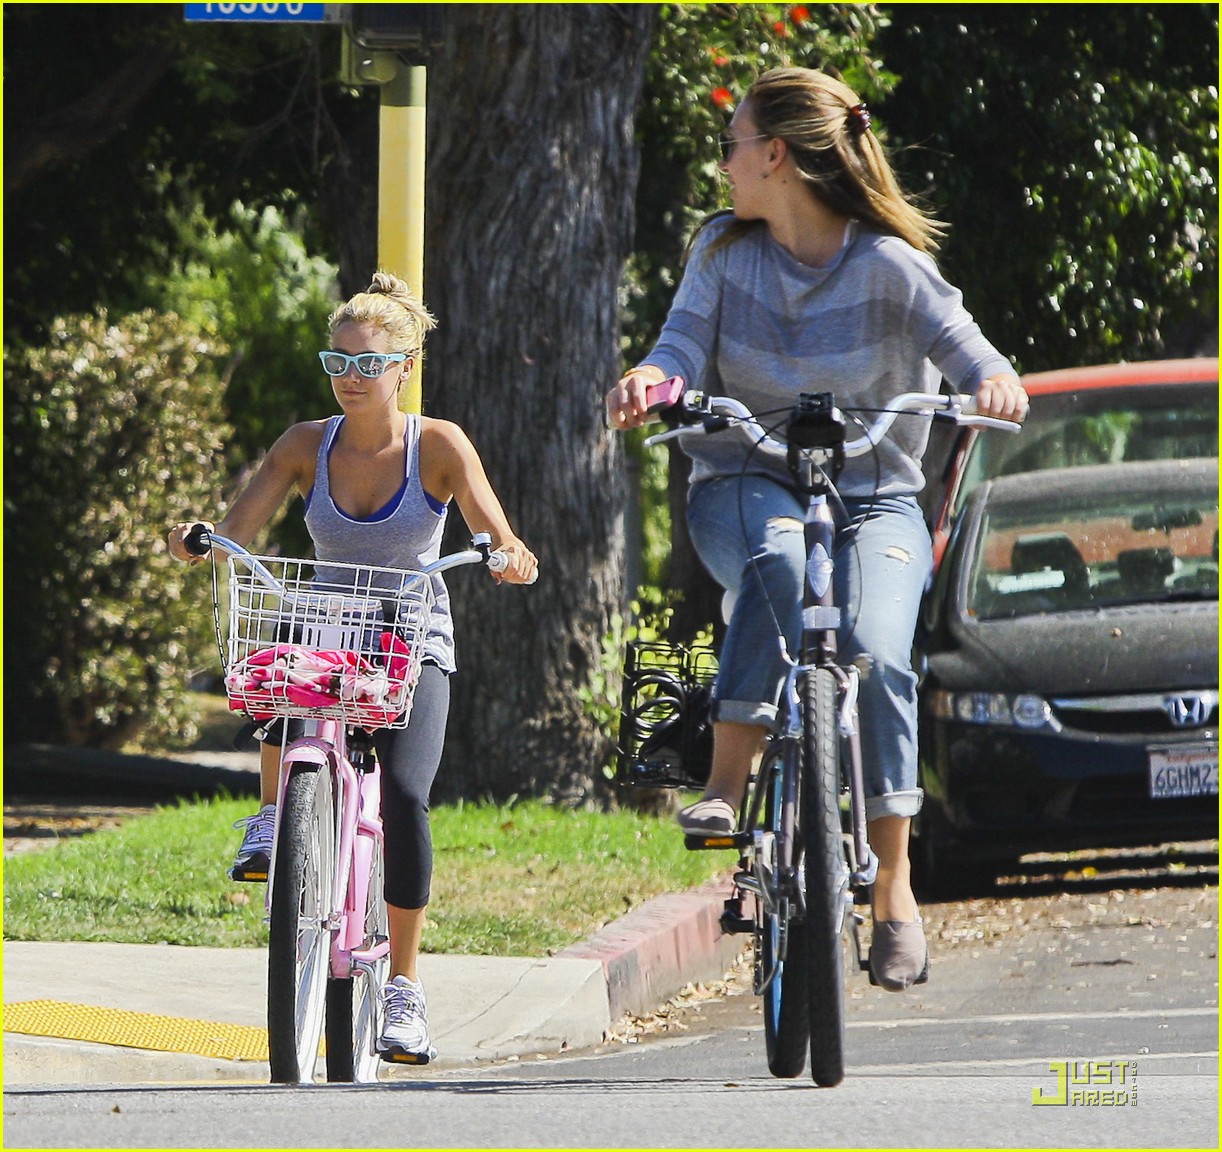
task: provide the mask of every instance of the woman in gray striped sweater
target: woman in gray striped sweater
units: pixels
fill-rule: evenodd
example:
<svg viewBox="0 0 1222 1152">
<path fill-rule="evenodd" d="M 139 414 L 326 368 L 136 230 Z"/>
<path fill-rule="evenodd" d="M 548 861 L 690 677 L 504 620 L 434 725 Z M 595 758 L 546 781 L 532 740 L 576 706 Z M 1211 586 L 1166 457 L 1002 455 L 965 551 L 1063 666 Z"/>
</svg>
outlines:
<svg viewBox="0 0 1222 1152">
<path fill-rule="evenodd" d="M 646 421 L 645 388 L 677 374 L 692 388 L 735 397 L 758 414 L 789 409 L 801 391 L 831 392 L 844 408 L 877 408 L 902 391 L 937 391 L 944 376 L 956 391 L 974 393 L 982 414 L 1022 421 L 1028 400 L 1008 360 L 988 342 L 932 259 L 944 229 L 903 195 L 863 103 L 847 85 L 821 72 L 787 67 L 766 73 L 753 84 L 721 139 L 733 210 L 706 219 L 691 245 L 687 268 L 658 342 L 643 362 L 625 375 L 606 398 L 611 427 L 625 431 Z M 847 462 L 838 484 L 850 517 L 839 538 L 837 602 L 847 606 L 840 651 L 863 668 L 861 707 L 869 837 L 881 864 L 872 897 L 875 926 L 870 958 L 875 977 L 884 988 L 899 991 L 927 978 L 928 951 L 909 875 L 908 832 L 923 798 L 917 783 L 916 684 L 910 653 L 921 597 L 932 569 L 930 537 L 917 501 L 929 423 L 901 418 L 874 454 Z M 693 463 L 687 520 L 701 560 L 733 599 L 714 697 L 714 760 L 704 797 L 679 814 L 684 831 L 708 834 L 732 830 L 752 761 L 775 718 L 784 671 L 774 636 L 780 620 L 791 652 L 799 641 L 805 499 L 795 490 L 784 460 L 753 451 L 749 439 L 728 434 L 683 441 Z"/>
</svg>

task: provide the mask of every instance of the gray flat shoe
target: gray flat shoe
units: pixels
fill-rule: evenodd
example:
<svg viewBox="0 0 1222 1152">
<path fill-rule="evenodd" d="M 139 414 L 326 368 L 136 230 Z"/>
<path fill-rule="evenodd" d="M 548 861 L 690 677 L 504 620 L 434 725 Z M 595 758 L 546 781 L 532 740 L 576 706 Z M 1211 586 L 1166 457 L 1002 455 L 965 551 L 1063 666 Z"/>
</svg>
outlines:
<svg viewBox="0 0 1222 1152">
<path fill-rule="evenodd" d="M 869 975 L 871 984 L 889 991 L 903 991 L 914 985 L 927 982 L 930 968 L 929 952 L 923 930 L 923 922 L 919 919 L 911 922 L 891 921 L 875 921 L 869 953 Z"/>
<path fill-rule="evenodd" d="M 736 825 L 736 814 L 733 806 L 722 799 L 702 799 L 678 812 L 677 820 L 682 831 L 686 834 L 700 836 L 711 836 L 732 835 Z"/>
</svg>

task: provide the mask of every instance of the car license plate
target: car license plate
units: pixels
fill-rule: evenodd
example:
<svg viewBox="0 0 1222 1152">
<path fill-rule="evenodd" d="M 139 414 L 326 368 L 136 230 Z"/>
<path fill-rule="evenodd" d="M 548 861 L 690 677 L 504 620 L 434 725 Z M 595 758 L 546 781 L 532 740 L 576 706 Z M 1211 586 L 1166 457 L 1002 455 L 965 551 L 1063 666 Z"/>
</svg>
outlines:
<svg viewBox="0 0 1222 1152">
<path fill-rule="evenodd" d="M 1193 744 L 1149 749 L 1149 764 L 1150 796 L 1155 799 L 1219 795 L 1219 777 L 1218 748 L 1216 744 Z"/>
</svg>

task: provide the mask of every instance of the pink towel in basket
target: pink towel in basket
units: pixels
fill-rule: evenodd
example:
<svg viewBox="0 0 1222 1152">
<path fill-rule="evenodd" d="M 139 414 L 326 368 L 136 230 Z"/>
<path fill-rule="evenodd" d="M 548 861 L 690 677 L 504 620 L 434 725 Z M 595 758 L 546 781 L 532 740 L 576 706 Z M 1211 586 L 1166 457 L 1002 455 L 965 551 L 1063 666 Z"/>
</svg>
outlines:
<svg viewBox="0 0 1222 1152">
<path fill-rule="evenodd" d="M 350 651 L 308 649 L 299 645 L 277 644 L 253 653 L 227 670 L 225 680 L 231 710 L 242 711 L 260 721 L 278 714 L 275 703 L 306 709 L 334 708 L 337 704 L 354 704 L 361 723 L 387 724 L 405 710 L 416 675 L 407 645 L 389 630 L 380 634 L 379 645 L 386 663 L 370 661 L 365 655 Z"/>
</svg>

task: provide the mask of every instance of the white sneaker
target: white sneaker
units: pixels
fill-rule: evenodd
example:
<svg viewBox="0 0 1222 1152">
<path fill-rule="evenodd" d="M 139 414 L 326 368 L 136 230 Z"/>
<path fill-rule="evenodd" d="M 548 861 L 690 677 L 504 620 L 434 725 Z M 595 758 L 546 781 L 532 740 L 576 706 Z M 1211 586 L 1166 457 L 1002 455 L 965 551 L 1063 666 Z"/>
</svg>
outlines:
<svg viewBox="0 0 1222 1152">
<path fill-rule="evenodd" d="M 431 1044 L 427 1020 L 427 1010 L 423 985 L 400 975 L 382 987 L 383 1009 L 383 1023 L 378 1045 L 383 1061 L 416 1064 L 426 1064 L 436 1057 L 436 1050 Z"/>
</svg>

